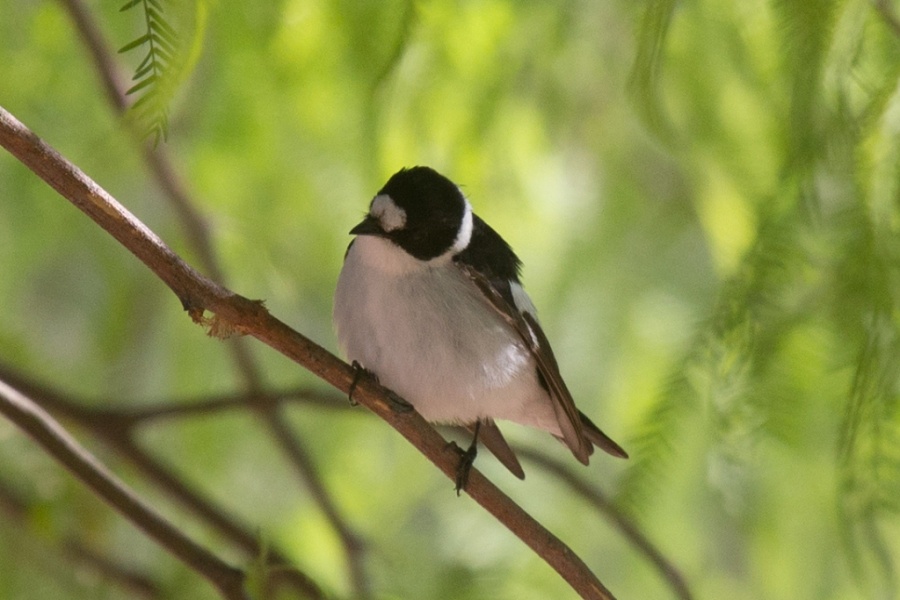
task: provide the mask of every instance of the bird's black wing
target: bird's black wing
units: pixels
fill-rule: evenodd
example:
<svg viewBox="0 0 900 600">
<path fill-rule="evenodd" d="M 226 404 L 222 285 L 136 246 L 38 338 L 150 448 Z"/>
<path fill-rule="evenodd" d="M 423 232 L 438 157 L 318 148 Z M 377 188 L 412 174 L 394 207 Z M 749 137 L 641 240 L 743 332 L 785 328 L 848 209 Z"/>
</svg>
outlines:
<svg viewBox="0 0 900 600">
<path fill-rule="evenodd" d="M 515 305 L 510 286 L 510 282 L 519 282 L 521 262 L 510 246 L 501 236 L 479 217 L 473 213 L 473 227 L 471 240 L 465 249 L 453 258 L 458 264 L 468 266 L 484 276 L 503 298 L 511 305 Z"/>
<path fill-rule="evenodd" d="M 546 338 L 539 327 L 535 328 L 536 321 L 526 313 L 520 313 L 488 279 L 469 265 L 461 264 L 461 269 L 475 284 L 489 303 L 518 334 L 536 361 L 539 376 L 548 389 L 560 428 L 563 440 L 579 461 L 588 465 L 588 459 L 593 450 L 591 443 L 587 441 L 582 430 L 580 416 L 572 398 L 560 374 L 554 357 L 546 342 Z"/>
<path fill-rule="evenodd" d="M 548 341 L 535 316 L 518 308 L 512 295 L 511 282 L 519 283 L 520 261 L 511 248 L 498 234 L 474 214 L 473 235 L 468 247 L 455 258 L 458 266 L 476 286 L 488 302 L 517 333 L 535 359 L 540 380 L 550 395 L 563 440 L 573 453 L 582 463 L 587 464 L 594 444 L 610 454 L 621 457 L 628 457 L 623 449 L 600 430 L 575 407 L 574 401 L 560 373 L 558 364 Z"/>
</svg>

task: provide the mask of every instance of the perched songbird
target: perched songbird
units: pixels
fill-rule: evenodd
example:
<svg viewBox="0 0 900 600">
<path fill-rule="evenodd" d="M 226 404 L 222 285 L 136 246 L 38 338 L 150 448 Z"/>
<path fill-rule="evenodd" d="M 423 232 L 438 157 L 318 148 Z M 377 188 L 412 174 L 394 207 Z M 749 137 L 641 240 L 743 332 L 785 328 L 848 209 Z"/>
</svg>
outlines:
<svg viewBox="0 0 900 600">
<path fill-rule="evenodd" d="M 504 419 L 549 432 L 564 442 L 578 460 L 587 465 L 595 445 L 613 456 L 627 457 L 626 452 L 576 408 L 546 337 L 538 322 L 534 306 L 519 282 L 520 261 L 506 241 L 473 212 L 465 196 L 455 184 L 429 167 L 418 166 L 396 172 L 372 200 L 366 218 L 349 232 L 356 236 L 348 248 L 337 286 L 334 304 L 334 321 L 340 347 L 349 359 L 375 375 L 381 384 L 399 394 L 428 421 L 465 426 L 476 434 L 471 447 L 464 456 L 456 486 L 463 487 L 479 438 L 516 477 L 525 478 L 521 466 L 493 421 Z"/>
</svg>

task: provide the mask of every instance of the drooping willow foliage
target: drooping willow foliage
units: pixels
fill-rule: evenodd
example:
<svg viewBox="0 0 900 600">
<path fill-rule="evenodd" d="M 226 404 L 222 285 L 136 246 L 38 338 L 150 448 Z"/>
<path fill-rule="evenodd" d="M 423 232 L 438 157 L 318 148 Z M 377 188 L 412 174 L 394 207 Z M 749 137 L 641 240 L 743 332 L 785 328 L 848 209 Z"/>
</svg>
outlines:
<svg viewBox="0 0 900 600">
<path fill-rule="evenodd" d="M 725 17 L 710 3 L 653 2 L 648 8 L 642 26 L 632 94 L 648 124 L 696 178 L 701 212 L 742 225 L 737 231 L 721 231 L 723 254 L 729 258 L 713 310 L 699 327 L 694 341 L 643 425 L 639 453 L 646 465 L 632 470 L 620 494 L 631 501 L 678 442 L 678 421 L 704 416 L 715 438 L 708 459 L 725 496 L 747 494 L 755 472 L 767 469 L 759 446 L 778 445 L 796 452 L 825 451 L 838 472 L 833 496 L 844 543 L 842 551 L 866 593 L 885 598 L 896 596 L 897 526 L 900 486 L 900 220 L 900 23 L 890 3 L 823 1 L 783 1 L 731 8 Z M 807 447 L 811 428 L 827 436 L 827 442 Z M 825 420 L 833 431 L 814 425 Z"/>
</svg>

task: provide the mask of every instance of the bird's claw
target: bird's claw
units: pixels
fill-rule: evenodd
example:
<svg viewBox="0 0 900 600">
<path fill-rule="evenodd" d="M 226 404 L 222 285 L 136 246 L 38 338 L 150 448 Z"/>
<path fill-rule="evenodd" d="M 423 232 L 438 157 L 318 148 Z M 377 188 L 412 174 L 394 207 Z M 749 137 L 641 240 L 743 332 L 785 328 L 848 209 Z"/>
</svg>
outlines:
<svg viewBox="0 0 900 600">
<path fill-rule="evenodd" d="M 357 361 L 353 360 L 350 364 L 354 371 L 354 376 L 348 391 L 348 399 L 351 405 L 356 406 L 358 403 L 353 399 L 353 395 L 360 381 L 364 375 L 370 376 L 377 381 L 377 377 L 375 374 L 364 367 Z"/>
<path fill-rule="evenodd" d="M 350 402 L 354 406 L 358 404 L 352 397 L 359 383 L 364 376 L 372 378 L 376 383 L 380 383 L 376 374 L 362 366 L 358 361 L 354 360 L 350 364 L 354 371 L 354 376 L 348 391 L 348 398 Z M 394 392 L 385 388 L 387 400 L 390 407 L 394 412 L 401 413 L 405 413 L 414 410 L 413 406 Z"/>
<path fill-rule="evenodd" d="M 455 448 L 459 456 L 459 461 L 456 468 L 455 485 L 457 496 L 466 488 L 468 481 L 469 475 L 477 455 L 477 443 L 473 442 L 465 451 L 453 442 L 448 443 Z"/>
<path fill-rule="evenodd" d="M 394 412 L 401 413 L 405 413 L 413 411 L 414 407 L 408 402 L 392 391 L 387 390 L 387 396 L 390 407 Z"/>
</svg>

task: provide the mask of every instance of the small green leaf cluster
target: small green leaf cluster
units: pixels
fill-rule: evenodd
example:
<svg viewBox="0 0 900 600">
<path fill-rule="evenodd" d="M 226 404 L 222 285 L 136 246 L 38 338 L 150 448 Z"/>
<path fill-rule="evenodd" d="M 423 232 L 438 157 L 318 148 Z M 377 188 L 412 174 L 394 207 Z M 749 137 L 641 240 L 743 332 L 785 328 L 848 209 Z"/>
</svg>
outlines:
<svg viewBox="0 0 900 600">
<path fill-rule="evenodd" d="M 168 106 L 174 91 L 179 53 L 179 45 L 177 32 L 166 20 L 160 0 L 131 0 L 120 8 L 122 12 L 141 6 L 145 15 L 146 30 L 141 36 L 121 48 L 120 54 L 142 47 L 145 51 L 144 57 L 137 67 L 132 79 L 135 83 L 126 91 L 126 95 L 141 94 L 131 108 L 138 121 L 146 125 L 145 136 L 152 136 L 155 145 L 168 137 Z"/>
</svg>

